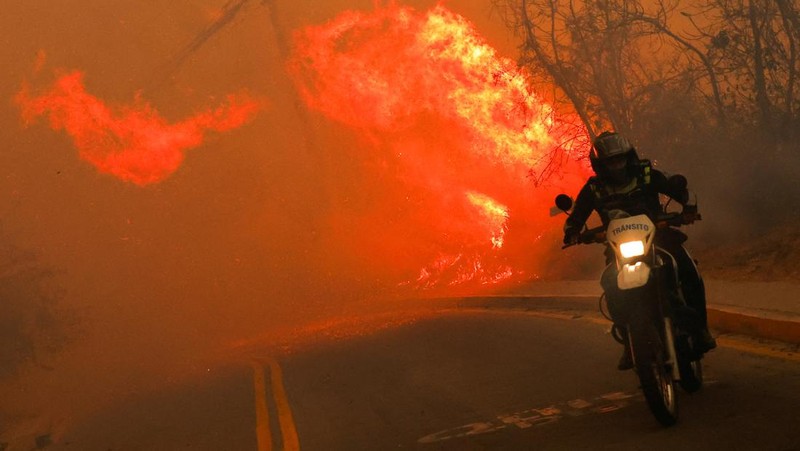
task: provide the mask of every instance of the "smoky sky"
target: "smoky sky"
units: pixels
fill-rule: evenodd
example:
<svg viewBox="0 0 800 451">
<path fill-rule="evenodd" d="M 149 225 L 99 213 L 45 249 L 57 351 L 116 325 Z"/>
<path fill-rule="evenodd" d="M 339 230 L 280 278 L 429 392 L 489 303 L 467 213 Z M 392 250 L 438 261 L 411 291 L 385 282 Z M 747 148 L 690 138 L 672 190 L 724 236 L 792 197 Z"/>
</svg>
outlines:
<svg viewBox="0 0 800 451">
<path fill-rule="evenodd" d="M 370 11 L 375 1 L 176 1 L 145 5 L 135 0 L 106 1 L 31 0 L 3 5 L 1 61 L 4 68 L 0 97 L 7 100 L 0 109 L 0 166 L 0 238 L 30 253 L 61 291 L 58 307 L 69 320 L 70 346 L 41 363 L 51 370 L 29 369 L 7 389 L 9 398 L 24 411 L 86 412 L 125 396 L 208 369 L 210 361 L 231 357 L 229 344 L 360 310 L 367 302 L 398 295 L 397 284 L 418 274 L 385 263 L 392 251 L 390 233 L 403 233 L 398 227 L 360 224 L 350 231 L 345 220 L 330 220 L 344 199 L 381 204 L 369 195 L 386 191 L 385 180 L 364 171 L 369 141 L 348 126 L 307 108 L 287 70 L 287 57 L 299 29 L 325 24 L 347 10 Z M 180 166 L 158 182 L 143 185 L 122 181 L 82 160 L 69 135 L 51 129 L 43 119 L 26 127 L 14 99 L 26 81 L 33 89 L 44 89 L 68 71 L 81 71 L 87 92 L 115 108 L 145 100 L 169 124 L 222 105 L 231 93 L 246 92 L 264 105 L 251 120 L 223 133 L 209 133 L 198 146 L 185 150 Z M 505 255 L 517 268 L 569 267 L 558 255 L 560 224 L 564 217 L 549 218 L 541 199 L 519 197 L 511 206 L 508 228 L 529 232 L 506 236 L 506 247 L 525 248 L 521 243 L 540 239 L 548 255 Z M 465 17 L 500 55 L 514 60 L 518 42 L 485 0 L 443 2 L 446 7 Z M 555 179 L 547 188 L 549 195 L 562 189 L 575 191 L 575 179 Z M 603 262 L 599 252 L 586 251 L 580 269 Z M 352 230 L 369 230 L 372 247 L 359 247 L 359 235 Z M 435 6 L 434 0 L 407 2 L 421 12 Z M 515 191 L 503 181 L 498 197 Z M 665 169 L 681 170 L 664 161 Z M 485 192 L 494 185 L 484 180 Z M 387 238 L 373 234 L 383 229 Z"/>
<path fill-rule="evenodd" d="M 338 315 L 359 302 L 386 292 L 388 274 L 370 270 L 361 257 L 347 254 L 348 246 L 331 246 L 325 236 L 331 191 L 340 184 L 326 178 L 334 167 L 342 178 L 357 165 L 356 156 L 347 150 L 363 145 L 352 131 L 317 114 L 304 115 L 302 103 L 285 69 L 285 43 L 291 43 L 295 29 L 321 24 L 347 9 L 371 10 L 373 2 L 271 2 L 244 1 L 234 10 L 217 1 L 181 1 L 146 5 L 133 1 L 39 1 L 5 4 L 2 22 L 3 45 L 0 54 L 5 69 L 0 94 L 6 101 L 0 109 L 3 175 L 0 179 L 2 239 L 32 253 L 38 265 L 54 274 L 52 282 L 64 293 L 57 306 L 71 317 L 68 333 L 73 339 L 67 349 L 43 363 L 53 371 L 28 370 L 21 384 L 39 384 L 37 395 L 13 398 L 32 412 L 45 405 L 87 410 L 130 391 L 127 387 L 148 386 L 168 373 L 200 371 L 198 362 L 211 357 L 231 341 Z M 81 71 L 87 92 L 117 108 L 141 98 L 170 123 L 222 104 L 229 94 L 244 90 L 266 104 L 253 120 L 232 131 L 208 135 L 200 146 L 186 150 L 181 166 L 162 181 L 144 186 L 123 182 L 83 161 L 69 136 L 50 129 L 44 119 L 26 127 L 14 98 L 24 83 L 41 90 L 69 71 Z M 513 41 L 483 2 L 455 2 L 449 7 L 468 18 L 497 50 L 513 58 Z M 435 2 L 412 2 L 419 10 L 431 7 Z M 209 29 L 223 17 L 223 26 Z"/>
</svg>

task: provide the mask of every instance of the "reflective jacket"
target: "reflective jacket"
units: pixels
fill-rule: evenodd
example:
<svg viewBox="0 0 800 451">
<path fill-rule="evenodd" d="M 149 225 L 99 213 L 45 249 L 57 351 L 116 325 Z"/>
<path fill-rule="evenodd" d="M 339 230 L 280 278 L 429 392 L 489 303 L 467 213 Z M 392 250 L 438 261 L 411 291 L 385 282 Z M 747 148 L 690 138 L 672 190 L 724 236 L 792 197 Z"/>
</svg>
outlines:
<svg viewBox="0 0 800 451">
<path fill-rule="evenodd" d="M 613 186 L 606 183 L 600 178 L 596 176 L 590 177 L 577 196 L 573 210 L 564 227 L 565 233 L 577 233 L 582 229 L 586 221 L 593 211 L 597 211 L 604 226 L 609 224 L 609 211 L 617 209 L 623 210 L 632 215 L 646 214 L 653 220 L 664 211 L 660 201 L 659 194 L 664 194 L 685 206 L 689 199 L 689 192 L 685 189 L 675 192 L 668 182 L 668 175 L 661 171 L 652 168 L 650 161 L 640 159 L 634 171 L 635 175 L 627 185 L 621 186 Z"/>
</svg>

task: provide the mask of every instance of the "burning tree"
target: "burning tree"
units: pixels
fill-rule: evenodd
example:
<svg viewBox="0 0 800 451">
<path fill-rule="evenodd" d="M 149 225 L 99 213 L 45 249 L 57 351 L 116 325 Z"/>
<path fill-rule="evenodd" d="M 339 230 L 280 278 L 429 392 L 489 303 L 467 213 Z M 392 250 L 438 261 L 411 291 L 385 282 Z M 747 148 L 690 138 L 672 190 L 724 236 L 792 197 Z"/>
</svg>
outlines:
<svg viewBox="0 0 800 451">
<path fill-rule="evenodd" d="M 379 178 L 369 197 L 381 200 L 360 211 L 348 211 L 355 202 L 353 193 L 345 193 L 334 205 L 343 235 L 357 229 L 358 245 L 371 253 L 370 259 L 391 260 L 400 265 L 398 255 L 410 258 L 411 269 L 427 259 L 415 283 L 420 286 L 444 285 L 469 281 L 489 283 L 505 279 L 520 271 L 509 266 L 508 252 L 515 252 L 527 267 L 538 237 L 554 223 L 542 224 L 553 198 L 553 186 L 542 187 L 550 178 L 567 178 L 572 188 L 577 179 L 564 175 L 565 169 L 582 175 L 586 168 L 575 161 L 588 150 L 586 131 L 574 114 L 561 114 L 531 86 L 529 74 L 491 48 L 466 19 L 440 5 L 424 13 L 394 4 L 368 12 L 346 11 L 327 24 L 305 28 L 296 34 L 295 51 L 288 68 L 308 108 L 354 131 L 367 153 L 365 166 L 372 170 L 365 180 Z M 527 241 L 512 237 L 533 234 Z"/>
</svg>

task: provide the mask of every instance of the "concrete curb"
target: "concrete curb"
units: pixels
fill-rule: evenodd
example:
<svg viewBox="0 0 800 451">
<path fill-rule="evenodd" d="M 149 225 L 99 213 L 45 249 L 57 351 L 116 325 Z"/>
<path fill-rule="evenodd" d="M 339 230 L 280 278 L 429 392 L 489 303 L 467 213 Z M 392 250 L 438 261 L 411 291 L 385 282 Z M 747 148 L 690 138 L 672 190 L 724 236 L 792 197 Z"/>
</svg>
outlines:
<svg viewBox="0 0 800 451">
<path fill-rule="evenodd" d="M 777 319 L 724 309 L 707 307 L 709 326 L 717 331 L 747 335 L 753 337 L 779 341 L 794 344 L 800 344 L 800 322 L 788 319 Z"/>
<path fill-rule="evenodd" d="M 800 316 L 778 314 L 764 311 L 729 308 L 723 306 L 709 305 L 707 310 L 710 329 L 723 333 L 731 333 L 800 345 Z M 593 295 L 550 296 L 546 295 L 493 295 L 491 296 L 470 296 L 447 298 L 436 298 L 442 305 L 452 308 L 475 308 L 521 310 L 582 311 L 599 311 L 598 297 Z"/>
</svg>

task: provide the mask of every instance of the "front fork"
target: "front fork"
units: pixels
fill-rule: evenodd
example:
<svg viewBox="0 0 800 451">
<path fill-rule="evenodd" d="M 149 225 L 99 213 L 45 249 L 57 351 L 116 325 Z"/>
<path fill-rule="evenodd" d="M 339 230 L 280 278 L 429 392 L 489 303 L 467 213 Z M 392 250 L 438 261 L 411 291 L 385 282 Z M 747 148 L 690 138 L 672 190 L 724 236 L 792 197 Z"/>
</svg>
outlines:
<svg viewBox="0 0 800 451">
<path fill-rule="evenodd" d="M 679 367 L 677 363 L 677 353 L 675 348 L 674 331 L 671 319 L 669 316 L 664 316 L 663 320 L 665 331 L 665 338 L 669 359 L 667 363 L 670 367 L 672 372 L 673 380 L 678 381 L 680 380 L 680 374 Z"/>
<path fill-rule="evenodd" d="M 648 303 L 646 299 L 642 299 L 637 302 L 637 308 L 642 309 L 628 318 L 640 321 L 649 322 L 656 326 L 654 330 L 664 329 L 658 334 L 663 344 L 667 359 L 665 363 L 671 371 L 673 381 L 680 381 L 680 371 L 678 362 L 673 323 L 669 312 L 671 311 L 668 287 L 663 272 L 663 266 L 658 265 L 653 273 L 649 284 L 655 288 L 655 293 L 650 292 L 655 298 L 657 306 Z M 627 338 L 634 364 L 636 368 L 637 358 L 632 340 L 631 325 L 629 323 Z M 656 307 L 649 309 L 646 307 Z"/>
<path fill-rule="evenodd" d="M 680 381 L 680 372 L 677 355 L 674 325 L 672 321 L 672 315 L 673 311 L 671 298 L 673 294 L 667 281 L 671 279 L 665 273 L 666 266 L 659 264 L 659 259 L 658 254 L 655 254 L 655 261 L 657 265 L 657 269 L 654 275 L 657 289 L 658 309 L 660 316 L 663 320 L 665 343 L 669 358 L 668 364 L 672 372 L 673 380 Z M 673 282 L 675 285 L 675 295 L 677 295 L 679 289 L 679 282 L 675 275 Z M 673 268 L 677 274 L 677 263 L 673 260 Z"/>
<path fill-rule="evenodd" d="M 663 335 L 659 334 L 663 340 L 662 340 L 668 359 L 665 363 L 669 368 L 674 381 L 678 381 L 681 379 L 679 367 L 677 363 L 677 350 L 676 352 L 672 321 L 667 315 L 662 318 L 663 329 Z M 633 335 L 631 332 L 631 326 L 628 325 L 627 339 L 629 348 L 631 351 L 632 358 L 635 368 L 638 367 L 637 362 L 636 347 L 633 343 Z M 641 339 L 645 337 L 638 337 Z"/>
</svg>

